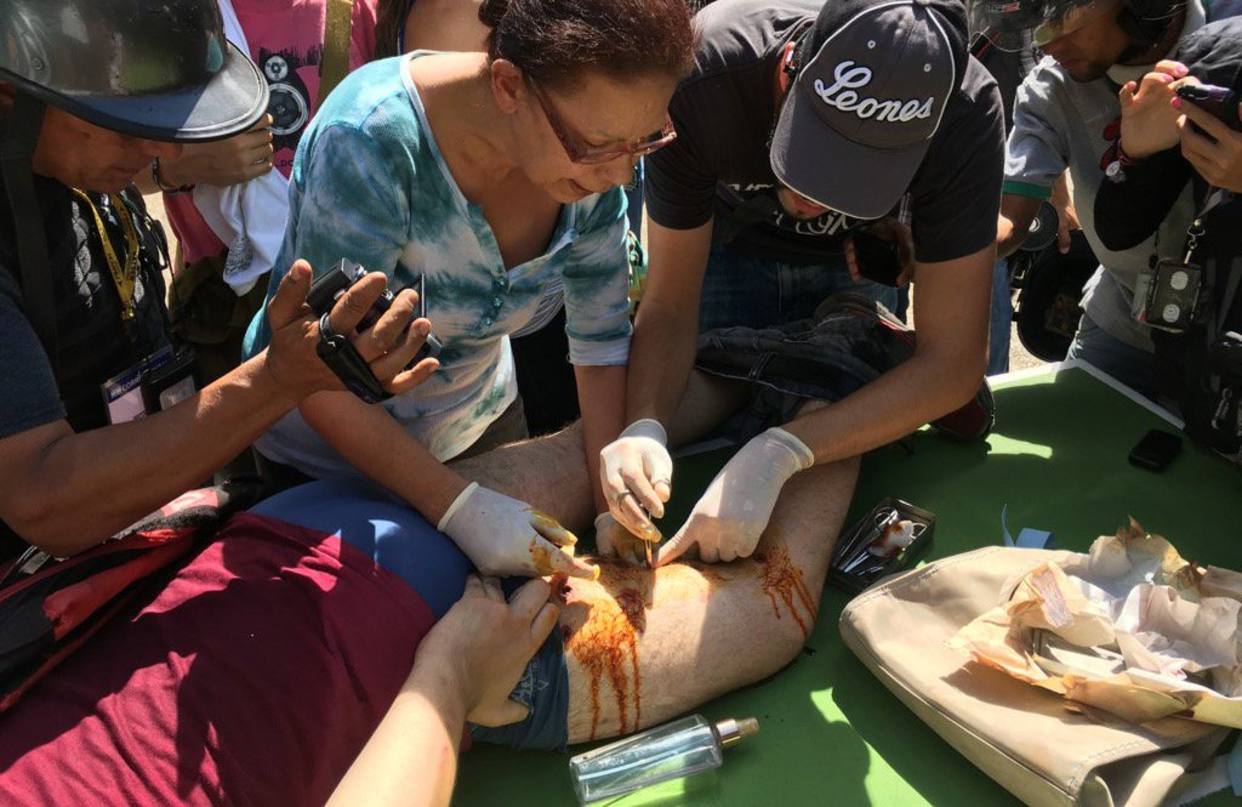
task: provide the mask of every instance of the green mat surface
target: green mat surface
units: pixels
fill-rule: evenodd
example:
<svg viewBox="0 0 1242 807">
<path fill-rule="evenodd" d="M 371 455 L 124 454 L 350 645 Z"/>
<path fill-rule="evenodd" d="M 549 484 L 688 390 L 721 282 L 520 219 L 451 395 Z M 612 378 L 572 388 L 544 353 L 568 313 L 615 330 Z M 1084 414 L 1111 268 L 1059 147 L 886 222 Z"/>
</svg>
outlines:
<svg viewBox="0 0 1242 807">
<path fill-rule="evenodd" d="M 1242 570 L 1242 475 L 1189 445 L 1165 472 L 1156 474 L 1131 467 L 1127 452 L 1150 427 L 1170 428 L 1164 421 L 1080 369 L 1065 369 L 1008 383 L 996 392 L 999 422 L 987 444 L 959 444 L 924 430 L 913 437 L 913 451 L 893 445 L 866 457 L 847 525 L 885 496 L 897 495 L 937 514 L 935 541 L 925 561 L 1001 542 L 1000 513 L 1006 504 L 1012 534 L 1025 526 L 1053 531 L 1058 548 L 1085 550 L 1098 535 L 1113 532 L 1131 513 L 1150 531 L 1166 535 L 1186 558 Z M 759 736 L 728 752 L 723 769 L 649 789 L 607 804 L 780 805 L 1009 805 L 1016 800 L 941 740 L 874 679 L 838 638 L 837 620 L 849 596 L 829 586 L 823 599 L 819 620 L 803 655 L 774 677 L 706 704 L 698 710 L 712 719 L 756 715 L 763 726 Z M 461 759 L 455 805 L 575 805 L 564 754 L 521 752 L 478 745 Z M 718 452 L 678 462 L 676 497 L 665 523 L 682 519 L 725 457 Z M 1222 793 L 1200 804 L 1235 804 L 1233 797 Z"/>
</svg>

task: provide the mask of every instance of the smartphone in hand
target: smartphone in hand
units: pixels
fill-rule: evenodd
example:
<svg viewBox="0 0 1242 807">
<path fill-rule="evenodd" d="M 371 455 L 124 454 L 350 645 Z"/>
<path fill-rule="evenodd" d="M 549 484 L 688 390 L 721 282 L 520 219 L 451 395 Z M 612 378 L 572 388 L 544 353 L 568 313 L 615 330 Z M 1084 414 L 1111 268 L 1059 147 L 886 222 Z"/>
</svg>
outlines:
<svg viewBox="0 0 1242 807">
<path fill-rule="evenodd" d="M 1239 117 L 1238 97 L 1231 89 L 1209 84 L 1192 85 L 1186 84 L 1177 88 L 1176 93 L 1182 100 L 1192 103 L 1215 117 L 1236 131 L 1242 131 L 1242 121 Z M 1203 129 L 1191 122 L 1196 131 L 1210 137 Z"/>
</svg>

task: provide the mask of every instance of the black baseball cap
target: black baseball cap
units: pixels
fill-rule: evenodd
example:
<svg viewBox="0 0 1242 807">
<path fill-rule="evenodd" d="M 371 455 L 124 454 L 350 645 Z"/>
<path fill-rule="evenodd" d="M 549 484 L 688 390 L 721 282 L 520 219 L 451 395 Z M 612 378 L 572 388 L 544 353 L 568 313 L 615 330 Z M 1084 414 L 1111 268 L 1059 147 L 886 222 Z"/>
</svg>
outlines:
<svg viewBox="0 0 1242 807">
<path fill-rule="evenodd" d="M 888 214 L 906 191 L 935 134 L 950 98 L 961 84 L 968 58 L 964 6 L 950 0 L 828 0 L 799 46 L 795 58 L 796 73 L 777 122 L 770 151 L 770 163 L 778 181 L 809 200 L 857 218 L 874 219 Z"/>
</svg>

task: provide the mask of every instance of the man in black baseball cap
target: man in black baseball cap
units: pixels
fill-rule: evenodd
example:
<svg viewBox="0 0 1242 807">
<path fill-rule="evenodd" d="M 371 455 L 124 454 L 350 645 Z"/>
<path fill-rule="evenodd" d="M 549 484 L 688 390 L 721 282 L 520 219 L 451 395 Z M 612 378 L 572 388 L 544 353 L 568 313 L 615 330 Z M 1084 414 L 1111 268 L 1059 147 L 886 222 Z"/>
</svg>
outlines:
<svg viewBox="0 0 1242 807">
<path fill-rule="evenodd" d="M 317 355 L 318 326 L 304 305 L 311 269 L 300 261 L 271 303 L 274 340 L 267 351 L 196 394 L 186 360 L 170 345 L 161 272 L 168 266 L 165 238 L 129 181 L 158 157 L 176 157 L 183 143 L 223 139 L 251 127 L 267 109 L 267 85 L 249 59 L 226 40 L 216 0 L 0 0 L 0 379 L 0 561 L 33 544 L 56 556 L 72 555 L 97 543 L 204 480 L 308 394 L 340 385 Z M 378 324 L 356 342 L 358 351 L 393 392 L 411 388 L 434 368 L 428 364 L 402 371 L 421 345 L 423 328 L 404 328 L 413 313 L 414 295 L 405 292 Z M 380 273 L 357 284 L 332 312 L 331 324 L 338 333 L 349 333 L 386 285 Z"/>
<path fill-rule="evenodd" d="M 860 291 L 896 310 L 899 282 L 916 277 L 917 350 L 912 358 L 832 406 L 801 414 L 749 441 L 728 465 L 660 556 L 663 563 L 694 545 L 705 560 L 751 554 L 785 480 L 799 469 L 858 455 L 959 407 L 978 391 L 986 356 L 990 282 L 1003 159 L 1003 117 L 999 94 L 988 72 L 968 55 L 964 5 L 954 0 L 721 0 L 697 15 L 700 38 L 694 71 L 680 86 L 669 107 L 679 139 L 647 160 L 650 272 L 636 322 L 629 372 L 628 427 L 603 453 L 602 472 L 613 518 L 635 535 L 655 536 L 645 515 L 660 516 L 672 485 L 665 428 L 688 385 L 698 331 L 733 326 L 765 328 L 811 317 L 824 297 L 841 290 Z"/>
</svg>

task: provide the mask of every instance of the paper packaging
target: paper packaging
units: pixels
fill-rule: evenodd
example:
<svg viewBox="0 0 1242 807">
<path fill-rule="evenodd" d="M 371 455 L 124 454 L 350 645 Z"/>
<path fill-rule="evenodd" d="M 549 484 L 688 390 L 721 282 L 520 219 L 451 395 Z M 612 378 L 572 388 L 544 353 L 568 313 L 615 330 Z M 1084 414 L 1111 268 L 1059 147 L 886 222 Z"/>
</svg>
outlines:
<svg viewBox="0 0 1242 807">
<path fill-rule="evenodd" d="M 1138 724 L 1173 716 L 1242 729 L 1242 660 L 1239 613 L 1242 608 L 1242 575 L 1232 571 L 1188 563 L 1163 537 L 1149 535 L 1133 520 L 1115 535 L 1098 538 L 1088 555 L 1067 555 L 1063 561 L 1047 561 L 1018 579 L 1007 601 L 974 619 L 950 639 L 950 646 L 968 652 L 974 661 L 1001 671 L 1014 678 L 1064 696 L 1071 711 L 1097 709 Z"/>
</svg>

